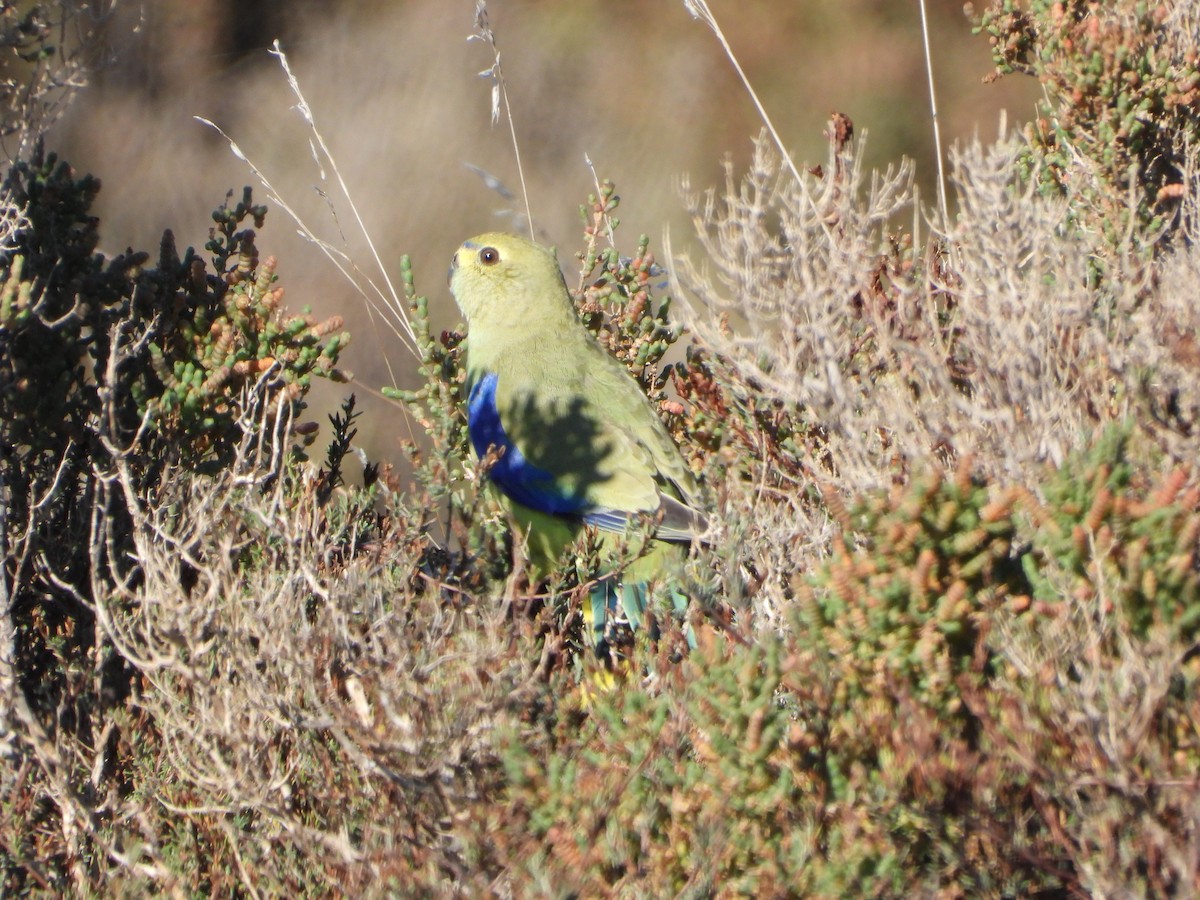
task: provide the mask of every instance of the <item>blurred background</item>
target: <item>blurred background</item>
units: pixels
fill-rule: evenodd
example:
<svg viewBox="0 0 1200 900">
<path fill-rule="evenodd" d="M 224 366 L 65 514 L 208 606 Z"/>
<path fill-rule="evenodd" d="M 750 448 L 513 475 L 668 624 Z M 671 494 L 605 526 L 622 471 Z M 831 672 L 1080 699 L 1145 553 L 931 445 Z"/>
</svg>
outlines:
<svg viewBox="0 0 1200 900">
<path fill-rule="evenodd" d="M 105 64 L 51 132 L 48 147 L 104 183 L 97 208 L 105 252 L 157 248 L 162 230 L 172 228 L 180 247 L 204 245 L 213 210 L 229 190 L 252 184 L 258 203 L 267 193 L 221 137 L 192 118 L 208 117 L 233 138 L 314 231 L 346 250 L 370 272 L 369 256 L 344 201 L 335 200 L 334 217 L 320 190 L 331 191 L 310 151 L 310 136 L 270 45 L 278 37 L 392 280 L 402 253 L 412 256 L 418 290 L 428 295 L 436 327 L 451 327 L 460 320 L 446 287 L 447 261 L 464 237 L 508 226 L 500 214 L 511 205 L 464 164 L 476 165 L 520 193 L 508 125 L 491 126 L 491 83 L 477 75 L 494 63 L 490 46 L 466 39 L 473 31 L 476 0 L 162 0 L 139 4 L 123 0 L 103 31 Z M 680 0 L 491 0 L 486 7 L 501 59 L 537 228 L 544 241 L 555 244 L 568 272 L 582 240 L 578 207 L 594 187 L 584 154 L 621 195 L 619 245 L 631 249 L 643 232 L 657 249 L 667 227 L 677 248 L 686 247 L 691 229 L 678 197 L 679 176 L 687 172 L 695 189 L 723 183 L 722 159 L 743 167 L 762 123 L 712 31 L 691 17 Z M 911 157 L 924 198 L 933 198 L 936 168 L 918 4 L 910 0 L 711 0 L 711 8 L 798 164 L 825 163 L 824 127 L 832 111 L 847 113 L 866 140 L 866 164 L 880 168 Z M 396 339 L 366 317 L 363 302 L 277 207 L 271 209 L 258 243 L 263 254 L 276 256 L 290 309 L 310 305 L 317 316 L 342 315 L 354 339 L 342 361 L 357 383 L 315 389 L 311 414 L 320 422 L 352 390 L 364 410 L 361 439 L 373 459 L 398 460 L 397 438 L 410 434 L 400 409 L 369 394 L 391 381 L 385 357 L 402 385 L 413 383 L 413 361 Z M 974 34 L 960 0 L 928 0 L 943 143 L 995 136 L 1002 109 L 1013 128 L 1033 116 L 1038 86 L 1027 78 L 983 83 L 991 68 L 987 38 Z"/>
</svg>

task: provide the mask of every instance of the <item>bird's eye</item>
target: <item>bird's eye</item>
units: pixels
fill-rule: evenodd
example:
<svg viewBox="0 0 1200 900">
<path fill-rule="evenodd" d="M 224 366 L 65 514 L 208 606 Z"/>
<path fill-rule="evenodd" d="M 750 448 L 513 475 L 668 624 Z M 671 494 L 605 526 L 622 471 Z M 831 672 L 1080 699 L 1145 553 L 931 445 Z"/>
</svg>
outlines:
<svg viewBox="0 0 1200 900">
<path fill-rule="evenodd" d="M 488 246 L 480 250 L 478 257 L 481 263 L 488 266 L 496 264 L 500 261 L 500 253 L 496 248 Z"/>
</svg>

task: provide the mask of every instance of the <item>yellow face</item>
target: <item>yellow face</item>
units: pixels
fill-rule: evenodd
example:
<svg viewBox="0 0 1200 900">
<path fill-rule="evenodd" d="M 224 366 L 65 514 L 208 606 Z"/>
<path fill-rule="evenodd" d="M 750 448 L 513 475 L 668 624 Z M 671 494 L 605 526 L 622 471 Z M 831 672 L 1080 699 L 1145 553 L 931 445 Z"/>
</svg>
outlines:
<svg viewBox="0 0 1200 900">
<path fill-rule="evenodd" d="M 461 266 L 472 265 L 486 267 L 498 264 L 501 257 L 500 250 L 485 241 L 492 235 L 483 235 L 466 241 L 454 254 L 448 272 L 448 283 L 453 291 L 455 276 Z"/>
<path fill-rule="evenodd" d="M 533 315 L 543 315 L 570 304 L 557 262 L 552 252 L 524 238 L 502 233 L 487 233 L 466 241 L 453 255 L 448 276 L 450 289 L 469 324 L 483 317 L 495 324 L 513 325 Z"/>
</svg>

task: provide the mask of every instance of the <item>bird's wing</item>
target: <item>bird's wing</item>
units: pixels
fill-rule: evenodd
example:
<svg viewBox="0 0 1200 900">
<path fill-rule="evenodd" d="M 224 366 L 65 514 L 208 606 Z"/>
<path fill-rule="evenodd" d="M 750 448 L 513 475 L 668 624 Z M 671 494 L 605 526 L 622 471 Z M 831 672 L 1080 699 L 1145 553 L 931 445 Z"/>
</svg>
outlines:
<svg viewBox="0 0 1200 900">
<path fill-rule="evenodd" d="M 606 530 L 624 531 L 632 514 L 662 515 L 657 534 L 661 539 L 685 541 L 704 529 L 704 517 L 687 503 L 695 498 L 694 481 L 673 441 L 643 394 L 621 365 L 591 341 L 575 347 L 570 354 L 555 354 L 552 372 L 531 369 L 527 362 L 533 355 L 518 356 L 498 374 L 486 373 L 472 384 L 472 437 L 480 454 L 490 445 L 506 447 L 490 476 L 511 499 L 538 511 L 578 516 Z"/>
<path fill-rule="evenodd" d="M 593 343 L 589 342 L 592 359 L 586 370 L 586 388 L 584 393 L 597 407 L 595 415 L 602 421 L 604 430 L 611 435 L 616 451 L 611 458 L 613 468 L 627 468 L 631 473 L 650 477 L 666 495 L 690 504 L 696 501 L 699 493 L 692 475 L 678 448 L 650 402 L 622 364 Z"/>
</svg>

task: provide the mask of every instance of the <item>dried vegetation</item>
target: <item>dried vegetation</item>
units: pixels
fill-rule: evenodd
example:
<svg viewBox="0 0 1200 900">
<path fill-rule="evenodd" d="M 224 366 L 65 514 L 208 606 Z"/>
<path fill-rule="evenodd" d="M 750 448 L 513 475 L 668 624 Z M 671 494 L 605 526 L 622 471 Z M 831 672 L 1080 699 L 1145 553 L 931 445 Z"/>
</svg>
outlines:
<svg viewBox="0 0 1200 900">
<path fill-rule="evenodd" d="M 1005 1 L 983 14 L 1002 70 L 1033 72 L 1050 86 L 1044 117 L 1030 133 L 961 148 L 954 157 L 955 218 L 926 222 L 906 169 L 864 173 L 845 118 L 830 123 L 828 161 L 796 176 L 763 139 L 749 169 L 709 192 L 684 191 L 704 254 L 669 261 L 672 305 L 646 240 L 627 257 L 605 247 L 616 196 L 603 184 L 584 210 L 580 314 L 652 396 L 710 493 L 717 525 L 674 589 L 690 594 L 694 652 L 669 614 L 612 658 L 596 659 L 579 633 L 577 598 L 597 562 L 585 542 L 547 584 L 530 584 L 502 513 L 467 450 L 460 410 L 459 335 L 433 335 L 409 266 L 403 270 L 425 386 L 399 396 L 428 439 L 409 446 L 413 476 L 368 466 L 362 488 L 340 483 L 357 416 L 348 401 L 320 466 L 303 460 L 308 379 L 337 375 L 337 326 L 285 312 L 273 264 L 254 250 L 264 211 L 249 198 L 219 210 L 206 261 L 165 241 L 153 268 L 146 253 L 103 259 L 89 205 L 98 185 L 42 154 L 11 167 L 0 315 L 0 609 L 0 884 L 5 894 L 147 892 L 228 895 L 422 894 L 952 896 L 1193 894 L 1200 888 L 1198 637 L 1200 633 L 1200 314 L 1197 310 L 1196 17 L 1172 6 Z"/>
</svg>

